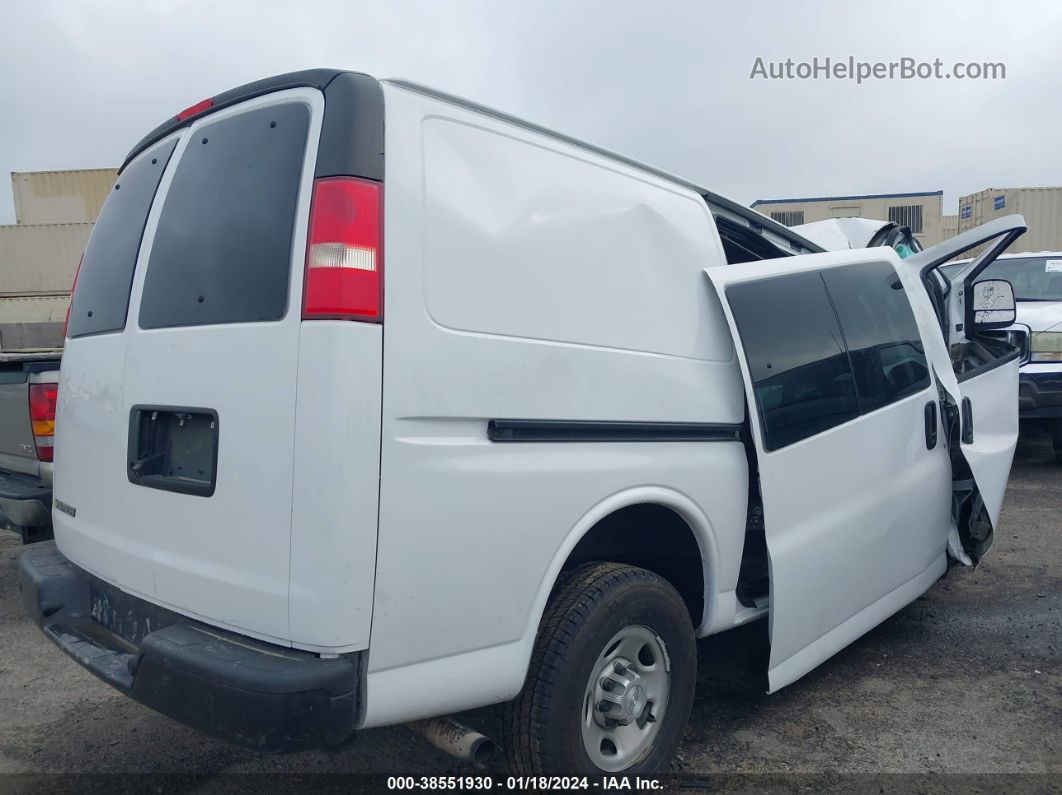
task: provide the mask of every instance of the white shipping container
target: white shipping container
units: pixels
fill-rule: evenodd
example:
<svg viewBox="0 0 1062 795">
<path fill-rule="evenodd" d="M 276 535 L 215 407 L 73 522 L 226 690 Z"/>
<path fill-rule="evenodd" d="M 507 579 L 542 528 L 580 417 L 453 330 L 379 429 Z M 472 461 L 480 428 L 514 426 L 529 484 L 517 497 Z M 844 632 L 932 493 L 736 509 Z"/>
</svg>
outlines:
<svg viewBox="0 0 1062 795">
<path fill-rule="evenodd" d="M 71 289 L 76 269 L 93 227 L 92 223 L 25 225 L 0 225 L 0 295 L 68 294 Z"/>
<path fill-rule="evenodd" d="M 962 232 L 999 217 L 1019 213 L 1024 216 L 1029 228 L 1007 251 L 1012 252 L 1062 250 L 1062 187 L 1033 187 L 1029 188 L 990 188 L 968 196 L 961 197 L 959 201 L 958 231 Z M 974 255 L 982 250 L 976 249 Z"/>
<path fill-rule="evenodd" d="M 102 205 L 113 186 L 118 172 L 115 168 L 61 171 L 13 172 L 11 176 L 16 215 L 16 223 L 21 225 L 94 222 L 97 218 Z"/>
</svg>

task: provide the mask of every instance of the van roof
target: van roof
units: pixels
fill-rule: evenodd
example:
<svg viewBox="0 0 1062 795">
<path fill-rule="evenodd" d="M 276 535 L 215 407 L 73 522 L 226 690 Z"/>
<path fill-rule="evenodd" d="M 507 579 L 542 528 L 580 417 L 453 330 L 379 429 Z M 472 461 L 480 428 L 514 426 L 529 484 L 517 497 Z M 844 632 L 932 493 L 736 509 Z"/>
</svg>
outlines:
<svg viewBox="0 0 1062 795">
<path fill-rule="evenodd" d="M 176 115 L 163 122 L 142 138 L 130 151 L 119 169 L 120 174 L 130 161 L 151 145 L 184 126 L 189 125 L 202 116 L 251 98 L 276 91 L 300 87 L 314 87 L 323 91 L 333 79 L 344 71 L 333 69 L 310 69 L 275 76 L 245 84 L 221 93 L 209 99 L 211 104 L 204 108 L 202 112 L 186 116 Z"/>
<path fill-rule="evenodd" d="M 691 189 L 702 195 L 713 210 L 740 216 L 755 232 L 767 232 L 783 239 L 798 251 L 821 252 L 822 248 L 766 215 L 704 187 L 698 183 L 649 164 L 464 98 L 405 79 L 393 78 L 378 81 L 446 101 L 605 156 Z M 135 157 L 154 143 L 207 114 L 266 93 L 300 87 L 310 87 L 325 91 L 339 75 L 348 74 L 375 81 L 371 76 L 346 70 L 319 68 L 282 74 L 245 84 L 216 95 L 199 111 L 186 116 L 176 115 L 159 125 L 138 142 L 128 154 L 119 172 Z M 380 175 L 362 172 L 360 176 L 382 179 L 382 162 L 379 163 Z M 367 157 L 358 159 L 363 171 L 375 169 L 363 162 Z"/>
</svg>

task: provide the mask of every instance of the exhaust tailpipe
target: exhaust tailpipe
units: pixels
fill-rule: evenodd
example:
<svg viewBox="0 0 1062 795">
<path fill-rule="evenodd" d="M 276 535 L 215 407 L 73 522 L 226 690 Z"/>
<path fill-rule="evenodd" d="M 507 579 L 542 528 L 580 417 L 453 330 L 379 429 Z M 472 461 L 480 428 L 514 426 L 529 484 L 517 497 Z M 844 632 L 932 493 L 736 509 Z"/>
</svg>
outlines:
<svg viewBox="0 0 1062 795">
<path fill-rule="evenodd" d="M 485 767 L 494 757 L 496 750 L 495 743 L 488 737 L 448 717 L 438 717 L 406 723 L 407 728 L 433 746 L 459 759 L 470 762 L 479 767 Z"/>
</svg>

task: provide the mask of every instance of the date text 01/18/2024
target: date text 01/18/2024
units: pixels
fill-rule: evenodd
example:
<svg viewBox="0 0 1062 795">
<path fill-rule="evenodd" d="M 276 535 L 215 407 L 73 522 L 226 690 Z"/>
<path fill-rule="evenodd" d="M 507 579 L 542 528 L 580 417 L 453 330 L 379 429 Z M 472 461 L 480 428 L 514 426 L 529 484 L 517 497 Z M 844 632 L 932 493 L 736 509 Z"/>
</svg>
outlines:
<svg viewBox="0 0 1062 795">
<path fill-rule="evenodd" d="M 592 790 L 609 791 L 658 791 L 665 788 L 659 779 L 613 775 L 598 779 L 583 776 L 509 776 L 503 779 L 489 776 L 390 776 L 387 780 L 387 790 L 432 791 L 489 791 L 495 789 L 510 791 Z"/>
</svg>

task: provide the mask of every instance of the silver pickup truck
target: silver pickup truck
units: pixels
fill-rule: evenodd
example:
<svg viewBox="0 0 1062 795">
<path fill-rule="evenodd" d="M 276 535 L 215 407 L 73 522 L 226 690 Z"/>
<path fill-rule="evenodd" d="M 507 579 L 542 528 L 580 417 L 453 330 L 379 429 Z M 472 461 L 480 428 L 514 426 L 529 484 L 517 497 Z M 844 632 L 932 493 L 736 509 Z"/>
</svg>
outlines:
<svg viewBox="0 0 1062 795">
<path fill-rule="evenodd" d="M 53 440 L 59 373 L 60 353 L 54 352 L 0 352 L 0 526 L 18 533 L 25 544 L 52 538 L 51 516 Z"/>
</svg>

